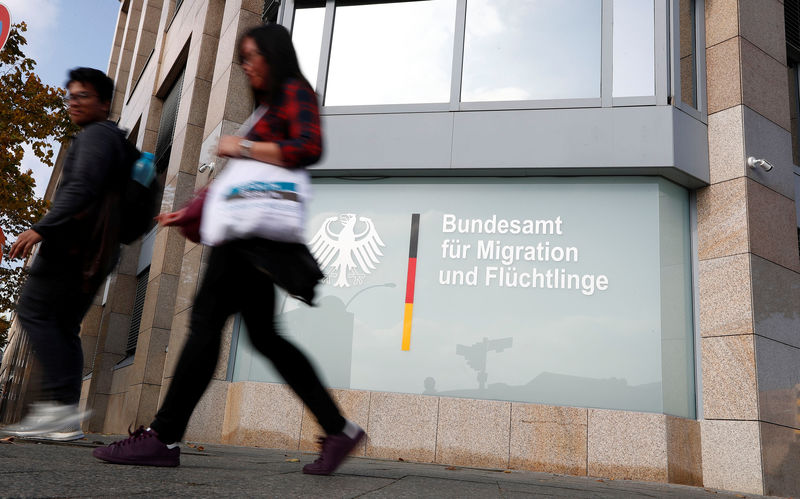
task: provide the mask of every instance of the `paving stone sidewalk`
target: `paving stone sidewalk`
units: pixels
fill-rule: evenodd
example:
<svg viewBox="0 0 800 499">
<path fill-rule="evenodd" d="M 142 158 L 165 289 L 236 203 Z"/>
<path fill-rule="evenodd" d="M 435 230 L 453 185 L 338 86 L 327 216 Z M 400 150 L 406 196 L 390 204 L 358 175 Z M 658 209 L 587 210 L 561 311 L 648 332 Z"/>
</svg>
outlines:
<svg viewBox="0 0 800 499">
<path fill-rule="evenodd" d="M 685 486 L 567 476 L 512 470 L 491 470 L 351 457 L 333 476 L 311 476 L 301 474 L 301 467 L 315 458 L 314 454 L 296 451 L 215 445 L 182 445 L 181 467 L 175 468 L 158 468 L 114 465 L 101 462 L 92 457 L 91 448 L 120 438 L 106 435 L 89 435 L 86 439 L 71 443 L 44 443 L 21 440 L 0 444 L 0 497 L 164 497 L 187 496 L 195 497 L 366 498 L 530 498 L 535 497 L 578 498 L 730 498 L 763 497 Z"/>
</svg>

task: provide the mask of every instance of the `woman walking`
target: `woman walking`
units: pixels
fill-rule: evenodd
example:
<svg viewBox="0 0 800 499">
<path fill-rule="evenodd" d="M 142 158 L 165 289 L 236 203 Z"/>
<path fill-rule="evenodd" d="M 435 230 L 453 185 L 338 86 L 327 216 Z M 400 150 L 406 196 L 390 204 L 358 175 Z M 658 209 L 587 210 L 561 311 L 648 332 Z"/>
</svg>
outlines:
<svg viewBox="0 0 800 499">
<path fill-rule="evenodd" d="M 219 355 L 222 329 L 230 314 L 241 313 L 253 346 L 271 361 L 285 380 L 312 412 L 326 433 L 318 459 L 302 468 L 304 473 L 328 475 L 333 472 L 365 435 L 363 429 L 343 417 L 304 354 L 276 332 L 274 317 L 276 275 L 282 277 L 278 284 L 308 303 L 313 299 L 314 289 L 322 274 L 306 246 L 302 244 L 278 242 L 262 238 L 232 240 L 213 247 L 205 274 L 193 306 L 189 336 L 177 364 L 173 379 L 161 407 L 149 428 L 140 427 L 127 439 L 93 450 L 94 457 L 113 463 L 160 466 L 179 466 L 180 449 L 176 445 L 182 438 L 192 413 L 212 378 Z M 247 158 L 292 169 L 305 167 L 318 161 L 323 152 L 317 98 L 307 80 L 302 76 L 288 31 L 278 24 L 270 24 L 253 28 L 244 35 L 238 45 L 241 62 L 259 106 L 244 127 L 251 126 L 245 136 L 225 136 L 220 138 L 217 155 L 235 158 Z M 185 209 L 159 216 L 161 225 L 181 225 Z"/>
</svg>

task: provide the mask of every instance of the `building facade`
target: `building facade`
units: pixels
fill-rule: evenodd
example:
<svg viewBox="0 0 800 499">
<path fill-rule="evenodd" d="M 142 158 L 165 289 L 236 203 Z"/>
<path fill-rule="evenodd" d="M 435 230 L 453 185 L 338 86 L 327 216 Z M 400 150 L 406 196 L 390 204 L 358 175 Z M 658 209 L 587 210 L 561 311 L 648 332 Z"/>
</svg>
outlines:
<svg viewBox="0 0 800 499">
<path fill-rule="evenodd" d="M 233 133 L 255 107 L 236 53 L 236 42 L 245 30 L 266 20 L 290 27 L 303 71 L 320 96 L 325 134 L 325 158 L 313 168 L 314 198 L 308 205 L 308 241 L 326 274 L 316 308 L 309 308 L 280 293 L 276 307 L 283 331 L 312 355 L 344 413 L 369 432 L 359 456 L 690 484 L 753 493 L 800 494 L 800 461 L 796 460 L 800 430 L 800 258 L 798 254 L 797 63 L 800 59 L 800 5 L 786 0 L 527 0 L 348 1 L 344 0 L 122 0 L 108 74 L 117 82 L 111 114 L 141 150 L 154 152 L 164 189 L 162 211 L 176 210 L 225 166 L 210 153 L 219 136 Z M 86 365 L 82 402 L 94 411 L 84 430 L 117 433 L 151 420 L 170 380 L 187 331 L 192 303 L 209 248 L 186 241 L 175 228 L 155 228 L 141 241 L 128 247 L 82 326 Z M 221 357 L 213 380 L 190 424 L 187 440 L 311 450 L 320 428 L 268 364 L 252 352 L 244 325 L 234 316 L 226 326 Z"/>
</svg>

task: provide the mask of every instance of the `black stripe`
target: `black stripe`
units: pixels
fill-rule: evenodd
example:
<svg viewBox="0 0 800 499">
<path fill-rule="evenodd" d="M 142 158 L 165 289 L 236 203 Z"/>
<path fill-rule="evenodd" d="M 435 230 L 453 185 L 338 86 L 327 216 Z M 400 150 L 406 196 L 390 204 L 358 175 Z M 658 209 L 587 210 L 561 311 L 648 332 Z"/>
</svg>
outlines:
<svg viewBox="0 0 800 499">
<path fill-rule="evenodd" d="M 410 243 L 409 258 L 417 258 L 417 253 L 418 239 L 420 214 L 412 214 L 411 231 Z"/>
</svg>

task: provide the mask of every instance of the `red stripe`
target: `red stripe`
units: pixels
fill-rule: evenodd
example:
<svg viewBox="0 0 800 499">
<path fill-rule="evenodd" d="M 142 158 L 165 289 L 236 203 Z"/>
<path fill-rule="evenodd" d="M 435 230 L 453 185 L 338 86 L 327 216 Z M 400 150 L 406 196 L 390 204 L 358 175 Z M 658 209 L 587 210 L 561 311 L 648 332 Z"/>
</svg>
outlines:
<svg viewBox="0 0 800 499">
<path fill-rule="evenodd" d="M 407 285 L 407 289 L 405 303 L 413 303 L 414 297 L 415 276 L 416 270 L 416 258 L 409 258 L 408 270 Z"/>
</svg>

